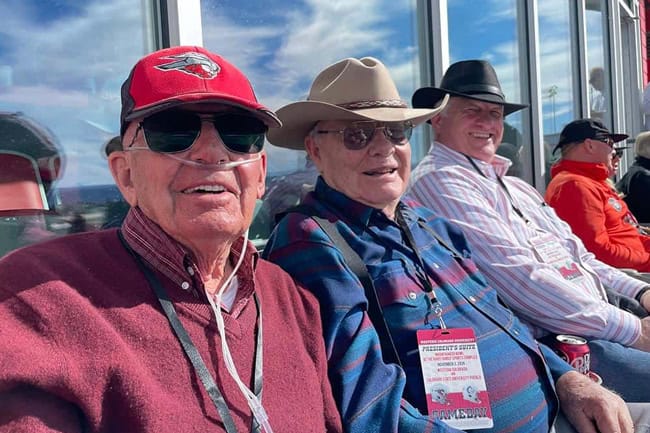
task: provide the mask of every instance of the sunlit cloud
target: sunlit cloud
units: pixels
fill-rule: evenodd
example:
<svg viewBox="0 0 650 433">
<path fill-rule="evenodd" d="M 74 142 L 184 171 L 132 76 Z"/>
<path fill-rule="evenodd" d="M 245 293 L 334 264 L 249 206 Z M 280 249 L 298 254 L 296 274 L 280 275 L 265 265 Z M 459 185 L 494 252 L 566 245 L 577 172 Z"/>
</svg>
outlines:
<svg viewBox="0 0 650 433">
<path fill-rule="evenodd" d="M 210 10 L 210 15 L 202 17 L 205 45 L 222 54 L 238 66 L 249 76 L 260 100 L 272 109 L 276 109 L 290 102 L 306 99 L 311 83 L 319 72 L 329 65 L 346 57 L 377 56 L 389 69 L 404 99 L 408 102 L 414 87 L 419 81 L 418 50 L 415 45 L 404 46 L 394 43 L 395 32 L 409 31 L 415 33 L 409 26 L 411 22 L 395 22 L 394 17 L 396 13 L 413 14 L 416 2 L 395 2 L 388 0 L 368 0 L 361 2 L 351 2 L 344 0 L 307 0 L 300 4 L 279 12 L 280 18 L 261 26 L 250 26 L 242 27 L 235 17 L 226 16 L 223 9 L 215 8 Z M 303 162 L 301 154 L 268 146 L 270 171 L 280 171 L 292 166 L 300 167 Z"/>
<path fill-rule="evenodd" d="M 101 147 L 106 139 L 117 132 L 118 126 L 120 85 L 137 59 L 152 47 L 149 36 L 143 33 L 146 24 L 130 0 L 116 0 L 109 2 L 80 2 L 77 10 L 62 15 L 55 5 L 46 6 L 33 2 L 21 1 L 3 2 L 0 8 L 3 24 L 0 34 L 2 41 L 2 61 L 6 62 L 0 99 L 3 109 L 24 111 L 27 115 L 49 127 L 58 138 L 65 150 L 68 163 L 63 183 L 113 183 L 105 161 L 99 158 Z M 50 16 L 41 16 L 45 7 L 49 8 Z"/>
</svg>

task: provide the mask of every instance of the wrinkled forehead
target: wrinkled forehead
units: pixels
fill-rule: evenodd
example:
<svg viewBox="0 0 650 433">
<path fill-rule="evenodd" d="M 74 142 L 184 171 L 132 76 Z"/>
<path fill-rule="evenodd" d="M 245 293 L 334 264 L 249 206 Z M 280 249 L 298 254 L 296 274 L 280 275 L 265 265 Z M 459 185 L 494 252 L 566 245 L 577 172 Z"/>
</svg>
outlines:
<svg viewBox="0 0 650 433">
<path fill-rule="evenodd" d="M 485 101 L 459 96 L 452 96 L 449 100 L 449 105 L 452 105 L 458 108 L 475 107 L 487 110 L 495 110 L 499 111 L 503 113 L 504 109 L 503 105 Z"/>
</svg>

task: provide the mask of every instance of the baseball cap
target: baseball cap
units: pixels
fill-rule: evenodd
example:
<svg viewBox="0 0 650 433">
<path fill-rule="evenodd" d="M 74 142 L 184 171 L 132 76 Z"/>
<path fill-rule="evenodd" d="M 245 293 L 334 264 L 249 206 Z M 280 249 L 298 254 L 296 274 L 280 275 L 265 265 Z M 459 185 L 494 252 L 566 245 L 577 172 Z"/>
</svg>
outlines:
<svg viewBox="0 0 650 433">
<path fill-rule="evenodd" d="M 604 140 L 611 139 L 614 143 L 622 141 L 628 138 L 628 134 L 612 133 L 607 129 L 603 123 L 598 120 L 586 118 L 572 121 L 565 126 L 561 132 L 558 143 L 553 150 L 554 153 L 563 146 L 572 143 L 582 142 L 587 139 Z"/>
<path fill-rule="evenodd" d="M 151 53 L 140 59 L 132 69 L 121 90 L 122 102 L 120 135 L 123 135 L 130 121 L 141 116 L 147 116 L 165 110 L 192 103 L 215 103 L 233 106 L 244 110 L 263 121 L 269 127 L 281 127 L 281 122 L 273 112 L 259 103 L 248 79 L 239 69 L 220 56 L 210 52 L 203 47 L 193 46 L 176 46 Z"/>
</svg>

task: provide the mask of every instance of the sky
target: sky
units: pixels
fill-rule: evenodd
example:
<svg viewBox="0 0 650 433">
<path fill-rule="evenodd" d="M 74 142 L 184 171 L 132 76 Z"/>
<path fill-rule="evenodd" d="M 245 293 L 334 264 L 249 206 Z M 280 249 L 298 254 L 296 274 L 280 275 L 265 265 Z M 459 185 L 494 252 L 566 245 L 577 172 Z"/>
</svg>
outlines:
<svg viewBox="0 0 650 433">
<path fill-rule="evenodd" d="M 152 36 L 143 30 L 150 27 L 141 2 L 129 0 L 2 0 L 0 6 L 0 111 L 20 111 L 48 127 L 57 136 L 66 155 L 64 185 L 112 183 L 105 161 L 101 156 L 102 145 L 118 132 L 120 85 L 137 59 L 153 49 Z M 202 5 L 202 23 L 204 46 L 224 56 L 248 75 L 261 102 L 273 109 L 306 97 L 310 84 L 319 71 L 342 58 L 372 56 L 379 58 L 390 70 L 403 98 L 408 102 L 421 81 L 415 0 L 203 0 Z M 448 0 L 451 59 L 482 58 L 490 60 L 495 66 L 508 100 L 515 102 L 528 101 L 528 95 L 521 95 L 515 0 L 482 0 L 478 9 L 476 0 Z M 539 0 L 542 89 L 555 85 L 559 89 L 554 99 L 556 129 L 572 115 L 571 65 L 566 0 Z M 271 173 L 279 174 L 302 166 L 302 154 L 268 146 Z M 602 59 L 602 45 L 598 39 L 599 16 L 587 16 L 590 26 L 588 59 Z M 545 130 L 552 130 L 551 99 L 545 102 Z M 423 139 L 419 131 L 412 140 L 417 143 Z"/>
</svg>

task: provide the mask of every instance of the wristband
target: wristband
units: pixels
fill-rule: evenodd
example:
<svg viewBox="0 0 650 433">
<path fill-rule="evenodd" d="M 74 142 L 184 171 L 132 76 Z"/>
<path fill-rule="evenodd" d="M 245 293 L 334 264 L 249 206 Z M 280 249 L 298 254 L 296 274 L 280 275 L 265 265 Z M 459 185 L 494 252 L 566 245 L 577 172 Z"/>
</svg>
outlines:
<svg viewBox="0 0 650 433">
<path fill-rule="evenodd" d="M 650 286 L 647 286 L 643 288 L 636 294 L 635 299 L 637 301 L 640 303 L 641 303 L 641 299 L 644 294 L 649 291 L 650 291 Z"/>
</svg>

